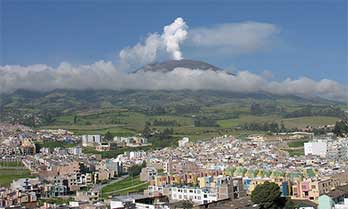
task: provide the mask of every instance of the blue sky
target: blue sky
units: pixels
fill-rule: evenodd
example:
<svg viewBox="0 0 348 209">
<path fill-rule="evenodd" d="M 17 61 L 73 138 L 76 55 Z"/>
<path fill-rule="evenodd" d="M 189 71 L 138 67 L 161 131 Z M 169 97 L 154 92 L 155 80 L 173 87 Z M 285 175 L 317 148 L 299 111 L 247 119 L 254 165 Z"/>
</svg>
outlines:
<svg viewBox="0 0 348 209">
<path fill-rule="evenodd" d="M 345 0 L 322 1 L 316 0 L 294 1 L 253 1 L 249 0 L 237 1 L 200 1 L 196 0 L 160 1 L 60 1 L 17 1 L 1 0 L 1 65 L 29 65 L 41 63 L 56 66 L 63 61 L 75 64 L 89 64 L 99 60 L 106 60 L 117 62 L 119 52 L 126 47 L 132 46 L 145 39 L 149 33 L 157 32 L 161 33 L 164 26 L 169 24 L 178 17 L 182 17 L 190 29 L 201 27 L 211 27 L 225 23 L 238 23 L 248 21 L 273 24 L 280 30 L 270 45 L 261 50 L 244 53 L 216 53 L 212 50 L 193 50 L 188 46 L 182 45 L 182 53 L 185 58 L 202 60 L 223 68 L 238 70 L 247 70 L 251 72 L 260 74 L 265 71 L 270 71 L 276 79 L 282 79 L 289 77 L 295 78 L 306 76 L 317 80 L 325 78 L 336 80 L 343 84 L 347 84 L 347 4 Z"/>
</svg>

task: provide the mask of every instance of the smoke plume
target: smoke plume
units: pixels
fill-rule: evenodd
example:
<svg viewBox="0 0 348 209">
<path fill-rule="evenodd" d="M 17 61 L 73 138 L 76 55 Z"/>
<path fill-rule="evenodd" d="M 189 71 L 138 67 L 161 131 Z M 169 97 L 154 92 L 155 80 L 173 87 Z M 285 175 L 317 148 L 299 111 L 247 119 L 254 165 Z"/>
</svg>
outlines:
<svg viewBox="0 0 348 209">
<path fill-rule="evenodd" d="M 178 60 L 182 59 L 182 54 L 180 50 L 180 43 L 182 43 L 186 38 L 188 33 L 186 29 L 187 29 L 187 26 L 183 19 L 179 17 L 173 23 L 169 25 L 164 27 L 164 32 L 162 35 L 162 37 L 166 46 L 166 48 L 167 52 L 171 54 L 171 55 L 174 60 Z"/>
<path fill-rule="evenodd" d="M 143 43 L 138 43 L 132 47 L 128 47 L 122 50 L 119 54 L 121 64 L 132 67 L 147 64 L 153 62 L 160 56 L 164 57 L 168 59 L 172 59 L 179 60 L 183 58 L 180 49 L 180 45 L 187 37 L 187 26 L 183 18 L 179 17 L 173 22 L 169 25 L 165 26 L 162 34 L 154 33 L 149 34 Z"/>
</svg>

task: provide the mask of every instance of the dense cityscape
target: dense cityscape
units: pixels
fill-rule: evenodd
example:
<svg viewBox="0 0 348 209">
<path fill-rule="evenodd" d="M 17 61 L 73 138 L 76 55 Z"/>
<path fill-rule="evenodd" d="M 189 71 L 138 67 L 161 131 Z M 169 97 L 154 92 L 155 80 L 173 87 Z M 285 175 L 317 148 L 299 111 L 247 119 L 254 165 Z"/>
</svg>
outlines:
<svg viewBox="0 0 348 209">
<path fill-rule="evenodd" d="M 132 137 L 124 137 L 116 136 L 110 139 L 100 135 L 75 135 L 69 131 L 61 129 L 53 130 L 49 129 L 36 130 L 20 125 L 2 124 L 0 130 L 1 142 L 1 170 L 6 175 L 1 177 L 1 185 L 0 200 L 2 208 L 16 205 L 28 208 L 159 208 L 185 207 L 187 203 L 196 208 L 223 208 L 227 206 L 233 206 L 240 208 L 257 208 L 250 198 L 258 185 L 262 185 L 266 182 L 275 183 L 280 189 L 280 197 L 289 198 L 294 203 L 306 205 L 308 208 L 312 205 L 316 206 L 344 199 L 348 191 L 348 141 L 346 137 L 338 137 L 330 132 L 319 137 L 309 132 L 301 132 L 275 133 L 271 135 L 251 135 L 244 139 L 226 135 L 207 140 L 190 141 L 188 137 L 181 138 L 176 146 L 146 151 L 140 149 L 151 145 L 140 135 Z M 112 158 L 103 158 L 100 153 L 118 149 L 130 146 L 135 151 L 126 151 Z M 289 155 L 288 148 L 304 149 L 304 155 Z M 5 173 L 12 170 L 14 176 Z M 336 208 L 345 208 L 337 203 Z M 49 145 L 57 143 L 57 147 Z M 301 143 L 303 146 L 293 146 Z"/>
</svg>

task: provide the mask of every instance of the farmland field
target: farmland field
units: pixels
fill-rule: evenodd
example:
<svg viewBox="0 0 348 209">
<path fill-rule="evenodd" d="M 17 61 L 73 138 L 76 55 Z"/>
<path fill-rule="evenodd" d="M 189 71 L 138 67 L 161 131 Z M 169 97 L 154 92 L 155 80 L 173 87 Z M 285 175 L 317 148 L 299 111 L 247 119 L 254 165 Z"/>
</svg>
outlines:
<svg viewBox="0 0 348 209">
<path fill-rule="evenodd" d="M 288 146 L 293 148 L 298 147 L 304 147 L 304 143 L 309 142 L 306 140 L 304 141 L 298 141 L 290 142 L 289 141 Z"/>
<path fill-rule="evenodd" d="M 303 128 L 307 126 L 318 126 L 332 124 L 339 120 L 345 107 L 325 101 L 314 101 L 291 97 L 281 97 L 266 95 L 241 95 L 229 92 L 201 91 L 80 91 L 58 91 L 49 93 L 44 96 L 35 96 L 33 100 L 27 99 L 31 102 L 17 101 L 22 95 L 14 95 L 9 97 L 6 104 L 8 114 L 13 107 L 16 111 L 12 114 L 20 112 L 39 112 L 44 109 L 42 124 L 35 126 L 36 129 L 49 128 L 53 129 L 62 128 L 70 130 L 77 135 L 88 134 L 99 134 L 103 135 L 109 132 L 114 136 L 132 136 L 143 132 L 145 125 L 152 130 L 161 132 L 168 128 L 172 130 L 171 134 L 173 141 L 188 135 L 192 140 L 203 139 L 209 139 L 216 136 L 246 134 L 256 130 L 268 131 L 263 129 L 246 128 L 249 123 L 255 123 L 259 124 L 270 123 L 284 124 L 287 129 Z M 51 105 L 53 100 L 55 105 Z M 30 126 L 31 121 L 27 121 Z"/>
<path fill-rule="evenodd" d="M 30 177 L 30 171 L 27 169 L 19 169 L 13 168 L 7 167 L 9 168 L 0 168 L 0 186 L 9 186 L 12 181 L 21 178 L 26 178 Z"/>
<path fill-rule="evenodd" d="M 335 124 L 336 121 L 340 119 L 336 117 L 318 116 L 312 116 L 310 117 L 304 117 L 292 118 L 282 119 L 283 122 L 286 127 L 291 128 L 304 128 L 307 126 L 311 126 L 316 127 L 324 125 L 330 125 Z"/>
<path fill-rule="evenodd" d="M 113 183 L 102 188 L 102 194 L 103 196 L 114 195 L 118 194 L 118 195 L 131 193 L 132 192 L 141 192 L 148 187 L 148 182 L 144 182 L 140 181 L 139 176 L 136 177 L 128 177 L 118 182 Z"/>
<path fill-rule="evenodd" d="M 242 113 L 238 117 L 228 118 L 232 111 L 235 111 L 235 105 L 225 106 L 217 106 L 203 109 L 209 114 L 216 114 L 220 117 L 227 117 L 227 119 L 216 119 L 217 127 L 196 127 L 194 123 L 194 118 L 190 115 L 148 115 L 124 109 L 108 109 L 95 111 L 81 112 L 71 115 L 66 115 L 57 117 L 54 123 L 39 128 L 64 128 L 69 130 L 78 135 L 87 134 L 104 134 L 108 131 L 115 136 L 131 136 L 142 132 L 146 123 L 152 124 L 151 127 L 161 131 L 168 127 L 173 129 L 173 138 L 178 139 L 185 136 L 189 137 L 193 140 L 202 139 L 209 139 L 217 136 L 226 135 L 236 135 L 249 133 L 252 131 L 240 130 L 235 129 L 245 124 L 250 123 L 263 123 L 268 122 L 283 123 L 285 127 L 290 129 L 295 128 L 303 128 L 309 126 L 317 127 L 323 125 L 333 124 L 340 119 L 336 117 L 318 116 L 313 116 L 290 118 L 283 118 L 280 114 L 262 115 L 253 115 L 245 108 Z M 153 124 L 155 121 L 167 121 L 175 123 L 171 126 L 164 126 Z M 259 130 L 252 133 L 262 133 Z M 200 113 L 204 115 L 206 113 Z"/>
</svg>

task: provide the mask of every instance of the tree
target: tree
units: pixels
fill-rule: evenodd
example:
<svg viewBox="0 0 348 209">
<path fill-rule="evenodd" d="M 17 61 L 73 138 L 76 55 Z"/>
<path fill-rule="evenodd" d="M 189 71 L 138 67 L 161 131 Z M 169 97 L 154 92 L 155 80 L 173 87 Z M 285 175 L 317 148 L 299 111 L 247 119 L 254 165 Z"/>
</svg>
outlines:
<svg viewBox="0 0 348 209">
<path fill-rule="evenodd" d="M 167 139 L 171 137 L 171 134 L 173 134 L 173 129 L 171 128 L 172 129 L 166 128 L 160 133 L 160 138 L 163 139 Z"/>
<path fill-rule="evenodd" d="M 284 205 L 284 209 L 291 209 L 296 208 L 295 204 L 290 200 L 292 199 L 288 199 L 286 202 L 285 207 Z"/>
<path fill-rule="evenodd" d="M 142 164 L 138 165 L 136 164 L 132 166 L 128 169 L 128 175 L 132 177 L 138 176 L 141 172 L 142 168 L 144 168 L 145 165 L 146 167 L 146 162 L 144 165 L 144 161 Z"/>
<path fill-rule="evenodd" d="M 264 184 L 260 184 L 256 186 L 251 195 L 251 199 L 254 203 L 259 205 L 260 209 L 276 209 L 283 208 L 285 204 L 286 201 L 287 200 L 281 197 L 280 187 L 276 184 L 275 183 L 266 181 Z"/>
<path fill-rule="evenodd" d="M 148 123 L 146 123 L 144 128 L 142 134 L 145 138 L 149 138 L 151 135 L 151 130 Z"/>
<path fill-rule="evenodd" d="M 113 135 L 108 131 L 107 131 L 104 136 L 104 139 L 108 141 L 112 141 L 113 139 Z"/>
<path fill-rule="evenodd" d="M 343 120 L 341 121 L 337 121 L 334 128 L 333 133 L 337 135 L 337 136 L 341 136 L 342 137 L 347 134 L 348 134 L 348 122 Z"/>
<path fill-rule="evenodd" d="M 280 126 L 280 132 L 287 132 L 287 129 L 286 129 L 284 124 L 283 121 L 281 121 Z"/>
</svg>

